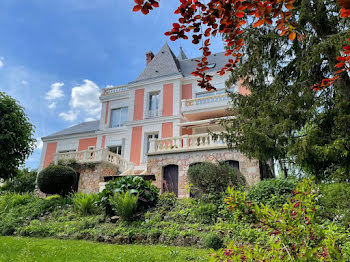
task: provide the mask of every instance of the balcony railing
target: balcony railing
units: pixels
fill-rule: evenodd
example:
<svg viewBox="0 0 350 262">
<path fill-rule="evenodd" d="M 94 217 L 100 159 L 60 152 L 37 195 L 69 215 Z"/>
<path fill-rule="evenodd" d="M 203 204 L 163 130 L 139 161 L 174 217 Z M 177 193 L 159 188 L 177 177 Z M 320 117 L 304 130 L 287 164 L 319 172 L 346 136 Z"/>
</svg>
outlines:
<svg viewBox="0 0 350 262">
<path fill-rule="evenodd" d="M 199 109 L 212 108 L 223 106 L 226 106 L 229 100 L 229 96 L 225 93 L 223 94 L 216 95 L 190 99 L 186 99 L 182 100 L 182 111 L 191 111 Z"/>
<path fill-rule="evenodd" d="M 105 96 L 112 95 L 118 93 L 123 92 L 128 90 L 128 87 L 126 86 L 117 86 L 119 87 L 104 88 L 102 91 L 102 92 L 101 96 Z"/>
<path fill-rule="evenodd" d="M 196 135 L 186 135 L 178 137 L 167 138 L 161 139 L 150 139 L 150 147 L 149 154 L 170 153 L 182 151 L 194 151 L 215 149 L 224 148 L 228 148 L 224 138 L 223 139 L 220 135 L 216 135 L 219 137 L 215 138 L 211 135 L 207 134 L 200 134 Z"/>
<path fill-rule="evenodd" d="M 109 151 L 105 149 L 100 149 L 96 150 L 88 150 L 76 152 L 60 153 L 58 153 L 54 154 L 54 160 L 56 164 L 58 160 L 62 160 L 75 159 L 77 162 L 82 163 L 103 162 L 107 162 L 112 164 L 118 167 L 120 172 L 123 172 L 129 170 L 133 168 L 133 164 L 123 158 L 119 155 Z"/>
</svg>

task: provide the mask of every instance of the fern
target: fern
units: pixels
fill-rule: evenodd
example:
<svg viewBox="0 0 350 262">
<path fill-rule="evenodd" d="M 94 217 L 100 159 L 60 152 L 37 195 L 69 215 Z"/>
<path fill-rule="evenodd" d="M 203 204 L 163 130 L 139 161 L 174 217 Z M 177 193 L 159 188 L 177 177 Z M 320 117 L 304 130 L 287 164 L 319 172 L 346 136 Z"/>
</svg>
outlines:
<svg viewBox="0 0 350 262">
<path fill-rule="evenodd" d="M 109 197 L 109 201 L 112 207 L 117 213 L 121 218 L 122 220 L 129 221 L 132 219 L 133 214 L 136 209 L 137 206 L 138 194 L 136 195 L 131 194 L 130 191 L 127 191 L 123 193 L 117 193 L 112 196 Z"/>
</svg>

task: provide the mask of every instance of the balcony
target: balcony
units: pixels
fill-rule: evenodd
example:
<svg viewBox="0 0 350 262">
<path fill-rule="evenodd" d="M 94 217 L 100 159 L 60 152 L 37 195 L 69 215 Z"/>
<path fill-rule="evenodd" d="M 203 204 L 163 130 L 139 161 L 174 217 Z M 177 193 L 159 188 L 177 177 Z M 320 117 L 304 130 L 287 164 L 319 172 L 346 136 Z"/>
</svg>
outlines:
<svg viewBox="0 0 350 262">
<path fill-rule="evenodd" d="M 192 121 L 210 118 L 222 117 L 226 115 L 226 110 L 228 106 L 230 100 L 229 95 L 225 93 L 211 96 L 208 96 L 191 99 L 186 99 L 182 100 L 182 110 L 181 108 L 183 114 L 188 120 Z"/>
<path fill-rule="evenodd" d="M 210 150 L 216 149 L 227 148 L 227 145 L 224 138 L 222 138 L 219 134 L 217 139 L 213 139 L 212 135 L 206 134 L 200 134 L 196 135 L 188 135 L 177 137 L 168 138 L 162 139 L 150 139 L 150 149 L 148 153 L 149 155 L 153 155 L 169 153 L 173 153 L 193 151 Z"/>
<path fill-rule="evenodd" d="M 133 164 L 129 162 L 123 158 L 119 155 L 109 151 L 105 149 L 99 149 L 97 150 L 88 150 L 76 152 L 58 153 L 54 154 L 54 161 L 57 165 L 58 160 L 64 160 L 73 159 L 80 163 L 91 163 L 106 162 L 116 166 L 121 173 L 130 172 L 133 170 Z"/>
<path fill-rule="evenodd" d="M 123 92 L 128 91 L 128 87 L 125 85 L 123 86 L 114 87 L 108 88 L 104 88 L 102 91 L 101 97 L 102 96 L 107 96 L 117 94 Z"/>
</svg>

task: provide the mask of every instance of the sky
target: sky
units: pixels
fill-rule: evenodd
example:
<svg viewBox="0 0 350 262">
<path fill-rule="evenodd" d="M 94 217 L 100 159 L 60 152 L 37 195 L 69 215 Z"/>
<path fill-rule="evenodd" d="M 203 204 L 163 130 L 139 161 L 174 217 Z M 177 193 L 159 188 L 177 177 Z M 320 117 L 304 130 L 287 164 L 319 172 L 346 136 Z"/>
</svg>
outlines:
<svg viewBox="0 0 350 262">
<path fill-rule="evenodd" d="M 126 84 L 136 79 L 145 67 L 146 58 L 144 54 L 148 51 L 152 51 L 156 54 L 166 41 L 177 56 L 180 44 L 189 58 L 200 56 L 200 50 L 189 41 L 182 40 L 171 42 L 164 34 L 178 18 L 173 13 L 178 5 L 178 0 L 160 1 L 160 7 L 146 16 L 132 12 L 134 0 L 0 0 L 0 92 L 4 92 L 17 100 L 24 109 L 30 120 L 35 126 L 35 137 L 37 141 L 37 147 L 34 152 L 27 160 L 25 166 L 34 169 L 39 165 L 42 146 L 41 138 L 81 122 L 99 119 L 100 113 L 100 105 L 99 96 L 102 89 L 110 85 L 115 86 Z M 212 52 L 219 52 L 224 50 L 222 41 L 219 37 L 213 41 Z"/>
</svg>

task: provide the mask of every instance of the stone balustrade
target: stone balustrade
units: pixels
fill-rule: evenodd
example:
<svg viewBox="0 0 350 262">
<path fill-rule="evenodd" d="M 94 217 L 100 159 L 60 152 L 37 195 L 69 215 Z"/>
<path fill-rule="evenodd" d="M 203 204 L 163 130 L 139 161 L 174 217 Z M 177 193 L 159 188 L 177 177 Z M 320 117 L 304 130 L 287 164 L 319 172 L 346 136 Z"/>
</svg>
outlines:
<svg viewBox="0 0 350 262">
<path fill-rule="evenodd" d="M 183 99 L 182 102 L 182 111 L 191 111 L 201 109 L 205 109 L 209 107 L 214 107 L 226 106 L 228 102 L 229 98 L 228 94 L 226 93 L 222 94 L 202 97 L 191 99 Z"/>
<path fill-rule="evenodd" d="M 119 87 L 104 88 L 102 91 L 102 92 L 101 96 L 105 96 L 112 95 L 118 93 L 123 92 L 128 90 L 128 87 L 126 86 L 117 86 Z"/>
<path fill-rule="evenodd" d="M 133 164 L 123 158 L 119 155 L 109 151 L 105 149 L 99 149 L 95 150 L 88 150 L 76 152 L 60 153 L 58 153 L 54 154 L 54 161 L 56 164 L 59 160 L 63 160 L 74 159 L 80 163 L 105 162 L 111 163 L 119 168 L 120 172 L 125 172 L 125 171 L 133 169 Z"/>
<path fill-rule="evenodd" d="M 214 149 L 227 148 L 227 145 L 225 141 L 221 136 L 217 134 L 217 138 L 215 138 L 209 134 L 199 134 L 195 135 L 186 135 L 178 137 L 174 137 L 161 139 L 150 139 L 150 149 L 148 153 L 149 155 L 156 154 L 181 152 L 182 151 L 192 151 L 207 150 Z"/>
</svg>

